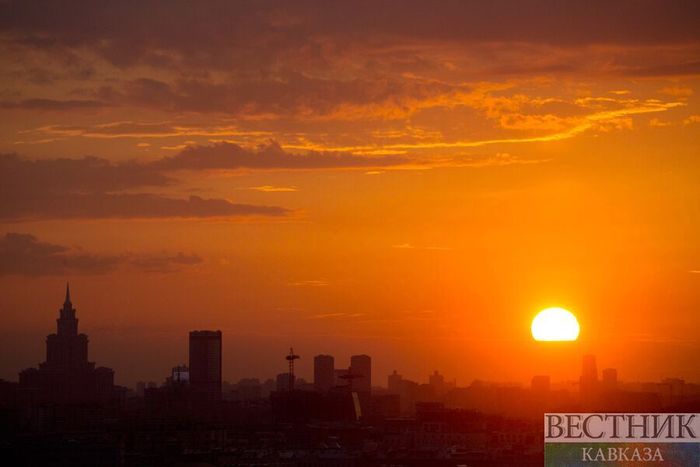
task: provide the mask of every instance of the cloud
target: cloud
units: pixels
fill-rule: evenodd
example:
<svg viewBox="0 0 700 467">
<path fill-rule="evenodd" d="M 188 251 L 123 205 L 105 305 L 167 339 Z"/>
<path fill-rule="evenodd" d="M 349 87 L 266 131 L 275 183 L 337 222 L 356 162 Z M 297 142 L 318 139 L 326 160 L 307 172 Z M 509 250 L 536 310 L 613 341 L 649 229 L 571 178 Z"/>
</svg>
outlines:
<svg viewBox="0 0 700 467">
<path fill-rule="evenodd" d="M 289 211 L 283 207 L 232 203 L 230 200 L 193 196 L 186 198 L 174 198 L 147 192 L 136 193 L 132 190 L 172 185 L 176 182 L 155 165 L 130 162 L 115 164 L 99 158 L 28 160 L 15 155 L 0 155 L 0 220 L 13 221 L 48 219 L 129 218 L 173 218 L 262 216 L 277 217 L 287 215 Z"/>
<path fill-rule="evenodd" d="M 198 172 L 212 170 L 275 170 L 354 169 L 456 167 L 477 167 L 537 163 L 544 162 L 539 160 L 524 160 L 506 153 L 499 153 L 493 156 L 467 155 L 445 158 L 419 158 L 395 155 L 363 156 L 348 152 L 331 152 L 309 151 L 305 154 L 289 153 L 273 141 L 255 148 L 247 148 L 231 143 L 219 143 L 202 146 L 189 146 L 174 155 L 147 162 L 130 161 L 115 163 L 96 157 L 85 157 L 77 159 L 51 159 L 29 160 L 14 154 L 0 154 L 0 221 L 13 222 L 53 219 L 214 218 L 249 217 L 280 217 L 289 215 L 292 211 L 279 206 L 244 204 L 233 202 L 227 199 L 192 196 L 181 198 L 163 195 L 153 190 L 174 186 L 180 183 L 172 174 L 177 171 Z M 297 192 L 297 187 L 263 185 L 249 188 L 261 192 Z M 381 172 L 369 169 L 369 173 Z"/>
<path fill-rule="evenodd" d="M 50 1 L 29 2 L 17 0 L 0 3 L 0 29 L 15 42 L 28 46 L 55 49 L 63 47 L 88 48 L 115 66 L 130 67 L 143 64 L 169 69 L 182 63 L 189 66 L 204 65 L 221 69 L 250 60 L 251 67 L 259 67 L 272 61 L 275 57 L 301 49 L 310 55 L 313 51 L 302 49 L 310 41 L 339 45 L 382 38 L 386 41 L 411 38 L 427 41 L 451 41 L 463 44 L 503 42 L 559 43 L 569 46 L 587 44 L 649 44 L 695 42 L 700 38 L 697 26 L 700 9 L 695 3 L 681 0 L 596 2 L 577 0 L 566 2 L 534 0 L 496 0 L 488 2 L 443 2 L 429 7 L 422 1 L 363 1 L 346 4 L 330 4 L 321 0 L 288 3 L 284 1 L 224 2 L 206 8 L 186 2 L 157 1 L 127 2 L 76 1 L 58 5 Z"/>
<path fill-rule="evenodd" d="M 238 77 L 222 83 L 200 78 L 165 81 L 148 78 L 139 78 L 102 90 L 99 97 L 116 105 L 126 105 L 152 108 L 169 112 L 216 112 L 248 119 L 298 117 L 321 119 L 328 118 L 351 120 L 370 118 L 398 119 L 406 117 L 420 107 L 420 103 L 445 102 L 456 92 L 466 90 L 466 85 L 451 85 L 436 81 L 387 76 L 368 78 L 360 76 L 354 77 L 317 77 L 292 70 L 274 72 L 272 77 Z"/>
<path fill-rule="evenodd" d="M 131 257 L 129 263 L 140 270 L 148 272 L 170 272 L 182 266 L 191 266 L 201 263 L 202 259 L 196 255 L 179 252 L 173 255 L 165 253 L 161 254 L 150 254 Z"/>
<path fill-rule="evenodd" d="M 297 187 L 292 186 L 290 187 L 277 186 L 267 185 L 258 186 L 250 187 L 249 189 L 254 191 L 267 192 L 296 192 L 298 191 Z"/>
<path fill-rule="evenodd" d="M 353 313 L 337 312 L 332 313 L 322 313 L 308 316 L 304 319 L 311 320 L 321 320 L 325 319 L 346 318 L 355 318 L 367 315 L 364 313 Z"/>
<path fill-rule="evenodd" d="M 4 101 L 0 102 L 0 108 L 7 109 L 45 110 L 50 111 L 83 110 L 98 109 L 107 106 L 106 103 L 94 100 L 61 100 L 34 98 L 17 101 Z"/>
<path fill-rule="evenodd" d="M 86 253 L 77 249 L 41 241 L 31 234 L 19 233 L 6 233 L 0 240 L 0 276 L 5 275 L 39 276 L 76 274 L 93 275 L 110 273 L 121 267 L 125 267 L 144 272 L 168 272 L 201 263 L 201 258 L 196 255 L 180 253 L 172 254 L 165 253 L 141 255 L 137 254 L 105 255 Z"/>
<path fill-rule="evenodd" d="M 624 70 L 625 75 L 637 77 L 655 77 L 678 76 L 696 76 L 700 75 L 700 61 L 692 61 L 688 62 L 665 64 L 655 64 L 647 66 L 635 67 L 630 67 Z"/>
<path fill-rule="evenodd" d="M 149 186 L 165 186 L 173 184 L 174 180 L 146 165 L 133 162 L 115 164 L 107 160 L 91 156 L 77 159 L 58 158 L 54 159 L 28 160 L 15 154 L 0 154 L 0 194 L 3 198 L 15 196 L 33 196 L 41 192 L 52 195 L 57 195 L 67 192 L 107 192 Z"/>
<path fill-rule="evenodd" d="M 438 250 L 445 251 L 452 250 L 452 247 L 434 246 L 415 246 L 409 243 L 398 244 L 392 245 L 392 248 L 399 249 L 411 249 L 432 250 Z"/>
<path fill-rule="evenodd" d="M 409 163 L 410 159 L 400 156 L 390 156 L 373 157 L 359 156 L 352 153 L 339 151 L 327 152 L 310 151 L 306 154 L 295 154 L 287 152 L 275 141 L 271 141 L 255 149 L 247 149 L 233 143 L 219 143 L 211 145 L 187 147 L 175 156 L 167 157 L 153 163 L 153 167 L 163 170 L 258 169 L 316 169 L 331 168 L 378 167 L 393 166 Z"/>
<path fill-rule="evenodd" d="M 30 276 L 53 275 L 71 273 L 102 274 L 114 270 L 121 261 L 119 257 L 113 256 L 102 256 L 70 251 L 68 247 L 42 242 L 32 235 L 17 233 L 7 233 L 0 241 L 0 275 L 16 274 Z"/>
<path fill-rule="evenodd" d="M 219 217 L 224 218 L 253 216 L 278 217 L 288 215 L 290 211 L 282 207 L 233 203 L 224 199 L 210 199 L 193 196 L 184 199 L 167 197 L 148 193 L 93 193 L 87 194 L 69 193 L 58 196 L 47 196 L 38 192 L 36 197 L 31 199 L 15 199 L 0 206 L 0 218 L 9 221 L 24 221 L 52 219 L 90 219 L 113 218 L 129 219 L 138 218 L 198 218 Z"/>
<path fill-rule="evenodd" d="M 317 280 L 305 280 L 288 283 L 287 285 L 293 287 L 325 287 L 329 285 L 328 281 L 323 279 L 319 279 Z"/>
<path fill-rule="evenodd" d="M 79 137 L 101 139 L 130 138 L 162 138 L 198 136 L 223 137 L 251 136 L 264 137 L 269 137 L 271 133 L 262 131 L 247 132 L 230 125 L 218 126 L 209 126 L 181 124 L 170 122 L 150 122 L 117 121 L 105 123 L 88 125 L 63 125 L 59 124 L 47 125 L 23 132 L 29 134 L 36 134 L 65 137 Z"/>
</svg>

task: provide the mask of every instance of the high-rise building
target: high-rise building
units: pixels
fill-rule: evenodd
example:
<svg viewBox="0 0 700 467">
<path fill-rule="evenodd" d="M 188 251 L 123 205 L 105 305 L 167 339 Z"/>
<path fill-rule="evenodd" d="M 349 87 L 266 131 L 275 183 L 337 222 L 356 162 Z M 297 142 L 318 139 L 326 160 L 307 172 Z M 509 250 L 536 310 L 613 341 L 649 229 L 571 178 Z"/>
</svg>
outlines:
<svg viewBox="0 0 700 467">
<path fill-rule="evenodd" d="M 317 391 L 326 392 L 330 390 L 334 385 L 335 374 L 334 361 L 334 357 L 330 355 L 318 355 L 314 357 L 314 387 Z"/>
<path fill-rule="evenodd" d="M 222 335 L 221 331 L 204 331 L 191 331 L 189 335 L 189 380 L 193 393 L 197 394 L 209 401 L 215 401 L 221 399 L 222 377 Z"/>
<path fill-rule="evenodd" d="M 398 374 L 396 370 L 394 370 L 393 373 L 388 376 L 388 389 L 389 393 L 394 394 L 400 394 L 401 389 L 402 375 Z"/>
<path fill-rule="evenodd" d="M 114 393 L 114 373 L 112 369 L 103 367 L 95 368 L 95 363 L 88 361 L 88 338 L 86 334 L 78 333 L 78 321 L 76 311 L 71 302 L 69 285 L 67 283 L 65 300 L 57 320 L 57 332 L 46 337 L 46 361 L 39 364 L 39 368 L 30 368 L 22 371 L 19 376 L 20 387 L 34 390 L 38 394 L 39 402 L 60 403 L 79 403 L 106 402 Z"/>
<path fill-rule="evenodd" d="M 444 376 L 435 370 L 433 374 L 429 375 L 429 386 L 432 388 L 434 395 L 439 397 L 443 395 L 446 391 Z"/>
<path fill-rule="evenodd" d="M 352 374 L 356 375 L 356 379 L 353 383 L 353 388 L 359 392 L 371 392 L 371 357 L 367 355 L 355 355 L 351 357 L 351 364 L 350 366 Z"/>
<path fill-rule="evenodd" d="M 598 389 L 598 375 L 595 355 L 584 355 L 582 361 L 582 370 L 580 380 L 580 393 L 584 399 L 589 399 L 595 395 Z"/>
</svg>

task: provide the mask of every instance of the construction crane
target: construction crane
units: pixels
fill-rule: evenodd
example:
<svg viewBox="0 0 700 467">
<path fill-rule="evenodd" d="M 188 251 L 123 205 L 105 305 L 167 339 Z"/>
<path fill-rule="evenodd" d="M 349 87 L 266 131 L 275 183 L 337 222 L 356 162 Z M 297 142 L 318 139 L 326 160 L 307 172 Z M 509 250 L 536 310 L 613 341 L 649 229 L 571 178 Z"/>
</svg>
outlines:
<svg viewBox="0 0 700 467">
<path fill-rule="evenodd" d="M 299 355 L 294 354 L 293 348 L 290 347 L 290 353 L 285 357 L 288 362 L 289 368 L 289 391 L 292 391 L 294 388 L 294 379 L 295 381 L 294 372 L 294 360 L 301 358 Z"/>
</svg>

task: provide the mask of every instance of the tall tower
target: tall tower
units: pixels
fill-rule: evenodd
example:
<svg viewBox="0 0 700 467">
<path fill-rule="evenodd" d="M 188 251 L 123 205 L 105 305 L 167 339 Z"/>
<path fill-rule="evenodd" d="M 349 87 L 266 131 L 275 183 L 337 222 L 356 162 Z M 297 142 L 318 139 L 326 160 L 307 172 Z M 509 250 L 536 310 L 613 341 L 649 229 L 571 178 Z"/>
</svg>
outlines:
<svg viewBox="0 0 700 467">
<path fill-rule="evenodd" d="M 317 391 L 322 392 L 326 392 L 334 386 L 334 357 L 330 355 L 318 355 L 314 357 L 314 386 Z"/>
<path fill-rule="evenodd" d="M 56 333 L 46 336 L 46 361 L 39 364 L 39 368 L 27 368 L 19 373 L 19 386 L 25 388 L 30 388 L 36 392 L 38 401 L 50 403 L 89 403 L 109 401 L 113 394 L 114 384 L 114 372 L 111 368 L 101 367 L 95 368 L 95 364 L 88 361 L 88 338 L 86 334 L 78 333 L 78 321 L 76 311 L 71 302 L 69 285 L 66 285 L 66 293 L 63 305 L 59 310 Z"/>
<path fill-rule="evenodd" d="M 582 370 L 580 380 L 580 392 L 582 399 L 589 400 L 594 397 L 598 389 L 598 375 L 595 355 L 584 355 L 582 359 Z"/>
<path fill-rule="evenodd" d="M 89 367 L 88 358 L 88 339 L 86 334 L 78 334 L 78 320 L 76 317 L 76 311 L 71 302 L 69 285 L 67 283 L 65 300 L 61 309 L 59 309 L 59 317 L 57 320 L 57 332 L 46 337 L 46 342 L 47 346 L 46 361 L 43 365 L 53 368 L 76 369 L 81 369 Z"/>
<path fill-rule="evenodd" d="M 398 374 L 395 369 L 392 374 L 388 375 L 388 389 L 389 393 L 394 394 L 400 394 L 401 390 L 402 375 Z"/>
<path fill-rule="evenodd" d="M 355 355 L 351 357 L 351 363 L 350 367 L 353 374 L 358 376 L 354 385 L 355 390 L 362 392 L 371 393 L 371 357 L 367 355 Z"/>
<path fill-rule="evenodd" d="M 73 336 L 77 335 L 78 325 L 78 320 L 75 315 L 76 311 L 71 304 L 69 282 L 66 285 L 66 291 L 65 300 L 63 306 L 59 311 L 60 314 L 57 320 L 57 334 L 60 336 Z"/>
<path fill-rule="evenodd" d="M 189 376 L 191 388 L 195 394 L 208 401 L 217 401 L 221 399 L 222 379 L 222 335 L 221 331 L 203 331 L 191 331 L 189 334 Z"/>
</svg>

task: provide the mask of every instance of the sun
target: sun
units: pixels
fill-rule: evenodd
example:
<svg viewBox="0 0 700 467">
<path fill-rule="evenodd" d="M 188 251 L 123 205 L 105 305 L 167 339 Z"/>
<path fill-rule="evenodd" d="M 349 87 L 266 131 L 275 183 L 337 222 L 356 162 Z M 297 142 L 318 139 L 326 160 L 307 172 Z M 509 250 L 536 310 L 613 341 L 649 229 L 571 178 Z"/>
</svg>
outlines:
<svg viewBox="0 0 700 467">
<path fill-rule="evenodd" d="M 574 314 L 563 308 L 554 307 L 541 310 L 532 321 L 531 330 L 533 338 L 537 341 L 575 341 L 578 337 L 580 329 L 579 324 Z"/>
</svg>

